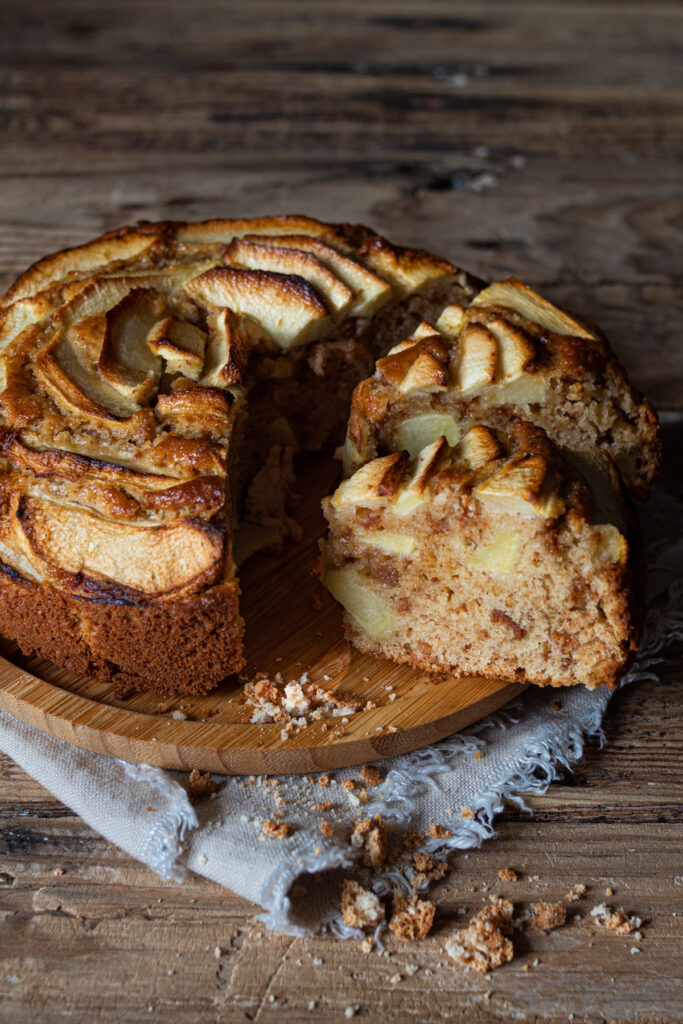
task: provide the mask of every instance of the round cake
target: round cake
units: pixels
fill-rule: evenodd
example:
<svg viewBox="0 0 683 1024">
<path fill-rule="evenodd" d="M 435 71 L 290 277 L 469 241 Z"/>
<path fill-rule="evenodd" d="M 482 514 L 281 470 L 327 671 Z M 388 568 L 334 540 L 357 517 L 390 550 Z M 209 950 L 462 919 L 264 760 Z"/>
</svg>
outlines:
<svg viewBox="0 0 683 1024">
<path fill-rule="evenodd" d="M 444 259 L 394 245 L 365 227 L 326 224 L 304 217 L 267 217 L 258 219 L 145 224 L 112 232 L 90 243 L 43 258 L 22 275 L 0 301 L 1 394 L 0 631 L 23 649 L 116 685 L 165 692 L 205 692 L 244 664 L 235 542 L 237 519 L 244 522 L 241 557 L 263 543 L 276 544 L 297 532 L 287 504 L 292 452 L 332 449 L 343 440 L 352 390 L 391 345 L 452 304 L 468 305 L 483 285 Z"/>
</svg>

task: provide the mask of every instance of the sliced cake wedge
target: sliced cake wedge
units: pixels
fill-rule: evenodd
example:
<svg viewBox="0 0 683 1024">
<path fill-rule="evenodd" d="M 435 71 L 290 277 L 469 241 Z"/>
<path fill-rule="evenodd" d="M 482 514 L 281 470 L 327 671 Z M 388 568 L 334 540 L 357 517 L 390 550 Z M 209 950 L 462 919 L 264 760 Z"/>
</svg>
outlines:
<svg viewBox="0 0 683 1024">
<path fill-rule="evenodd" d="M 643 602 L 638 534 L 629 498 L 613 461 L 604 451 L 561 453 L 542 430 L 526 421 L 513 420 L 505 431 L 475 425 L 452 447 L 442 435 L 412 459 L 403 451 L 372 460 L 347 479 L 323 503 L 330 536 L 323 544 L 322 581 L 345 609 L 345 627 L 352 642 L 363 651 L 428 670 L 550 685 L 615 686 L 633 656 L 640 632 Z"/>
</svg>

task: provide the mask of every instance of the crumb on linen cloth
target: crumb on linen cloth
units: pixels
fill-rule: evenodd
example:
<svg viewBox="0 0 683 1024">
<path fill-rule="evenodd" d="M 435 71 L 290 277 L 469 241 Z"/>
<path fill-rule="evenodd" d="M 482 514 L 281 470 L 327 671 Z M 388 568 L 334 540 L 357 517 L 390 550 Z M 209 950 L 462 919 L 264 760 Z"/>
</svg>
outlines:
<svg viewBox="0 0 683 1024">
<path fill-rule="evenodd" d="M 382 782 L 384 777 L 380 769 L 373 765 L 364 765 L 361 770 L 361 775 L 363 780 L 367 786 L 373 788 L 377 786 Z"/>
<path fill-rule="evenodd" d="M 432 838 L 451 838 L 451 831 L 441 825 L 433 824 L 427 829 L 426 836 Z"/>
<path fill-rule="evenodd" d="M 381 868 L 387 858 L 388 848 L 386 833 L 381 817 L 378 813 L 373 819 L 369 817 L 358 821 L 350 835 L 350 842 L 352 846 L 362 852 L 363 865 L 376 871 Z"/>
<path fill-rule="evenodd" d="M 263 833 L 270 838 L 281 839 L 287 838 L 293 832 L 293 826 L 290 822 L 275 820 L 268 820 L 263 822 L 262 829 Z"/>
<path fill-rule="evenodd" d="M 424 842 L 424 836 L 422 833 L 414 831 L 408 831 L 403 838 L 403 849 L 408 852 L 414 850 Z"/>
<path fill-rule="evenodd" d="M 345 879 L 343 883 L 341 904 L 342 920 L 344 924 L 350 927 L 362 928 L 367 926 L 374 925 L 384 917 L 384 909 L 377 895 L 371 891 L 362 887 L 356 882 L 350 879 Z"/>
<path fill-rule="evenodd" d="M 517 882 L 519 877 L 517 872 L 513 868 L 509 867 L 505 867 L 498 870 L 498 875 L 501 881 L 508 882 Z"/>
<path fill-rule="evenodd" d="M 613 931 L 618 934 L 628 934 L 635 929 L 641 928 L 642 919 L 635 916 L 629 917 L 622 908 L 613 909 L 609 908 L 606 904 L 602 903 L 592 909 L 591 915 L 600 927 Z"/>
<path fill-rule="evenodd" d="M 200 773 L 198 769 L 194 769 L 190 772 L 189 779 L 189 794 L 191 799 L 201 799 L 202 797 L 216 793 L 218 788 L 210 773 Z"/>
<path fill-rule="evenodd" d="M 511 960 L 514 954 L 512 943 L 506 936 L 512 932 L 513 903 L 508 900 L 493 898 L 490 903 L 481 909 L 470 922 L 467 928 L 458 931 L 445 941 L 445 949 L 449 956 L 466 969 L 472 969 L 483 974 Z"/>
<path fill-rule="evenodd" d="M 530 921 L 531 925 L 538 930 L 546 932 L 553 930 L 563 925 L 566 920 L 566 909 L 563 902 L 559 901 L 554 903 L 538 901 L 535 907 L 535 912 Z"/>
<path fill-rule="evenodd" d="M 430 900 L 421 900 L 414 896 L 409 900 L 402 896 L 394 897 L 392 908 L 392 914 L 389 924 L 389 928 L 396 938 L 408 941 L 413 941 L 425 938 L 431 929 L 433 923 L 436 907 L 435 902 Z"/>
</svg>

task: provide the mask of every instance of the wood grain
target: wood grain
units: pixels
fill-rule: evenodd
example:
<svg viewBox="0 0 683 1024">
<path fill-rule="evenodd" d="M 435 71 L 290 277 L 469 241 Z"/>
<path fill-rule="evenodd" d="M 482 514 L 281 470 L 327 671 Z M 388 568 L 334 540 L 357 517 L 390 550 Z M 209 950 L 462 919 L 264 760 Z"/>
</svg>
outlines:
<svg viewBox="0 0 683 1024">
<path fill-rule="evenodd" d="M 428 246 L 486 277 L 515 274 L 603 325 L 636 383 L 664 410 L 683 410 L 680 152 L 683 120 L 679 46 L 683 9 L 678 2 L 495 0 L 352 0 L 348 2 L 161 0 L 5 0 L 0 6 L 0 288 L 37 257 L 137 218 L 191 218 L 299 210 L 328 219 L 366 221 L 397 240 Z M 263 932 L 254 907 L 201 879 L 165 884 L 96 835 L 7 759 L 0 759 L 0 1020 L 20 1024 L 72 1021 L 130 1024 L 168 1018 L 175 1023 L 344 1019 L 344 1008 L 358 1005 L 360 1021 L 564 1024 L 572 1013 L 576 1024 L 677 1024 L 683 1017 L 681 982 L 681 779 L 683 678 L 679 651 L 671 654 L 659 683 L 626 690 L 615 697 L 606 719 L 607 745 L 590 747 L 579 769 L 529 801 L 534 818 L 510 805 L 499 820 L 497 840 L 456 861 L 441 889 L 438 930 L 415 950 L 392 943 L 388 960 L 326 937 L 296 940 Z M 509 863 L 523 874 L 507 891 L 519 901 L 560 897 L 578 880 L 590 885 L 589 899 L 576 906 L 583 918 L 548 936 L 528 932 L 515 960 L 487 979 L 445 965 L 443 932 L 461 922 L 457 910 L 479 906 L 483 884 L 502 892 L 496 871 Z M 628 939 L 587 935 L 586 913 L 614 887 L 614 902 L 646 918 L 641 954 L 631 955 Z M 665 478 L 680 491 L 683 427 L 667 416 Z"/>
</svg>

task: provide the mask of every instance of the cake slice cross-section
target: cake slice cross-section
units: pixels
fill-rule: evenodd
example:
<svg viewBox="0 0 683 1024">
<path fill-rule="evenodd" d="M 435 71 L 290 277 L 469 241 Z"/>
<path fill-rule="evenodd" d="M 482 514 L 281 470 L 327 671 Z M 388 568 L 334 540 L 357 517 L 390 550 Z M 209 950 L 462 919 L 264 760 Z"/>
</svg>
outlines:
<svg viewBox="0 0 683 1024">
<path fill-rule="evenodd" d="M 517 418 L 503 431 L 475 425 L 452 447 L 442 435 L 412 458 L 404 450 L 368 461 L 322 502 L 330 533 L 323 543 L 322 581 L 345 610 L 345 627 L 352 642 L 362 651 L 431 671 L 556 686 L 582 683 L 591 689 L 604 684 L 613 687 L 628 666 L 636 648 L 642 620 L 642 573 L 638 535 L 630 500 L 612 459 L 604 451 L 564 452 L 555 447 L 542 429 Z"/>
</svg>

